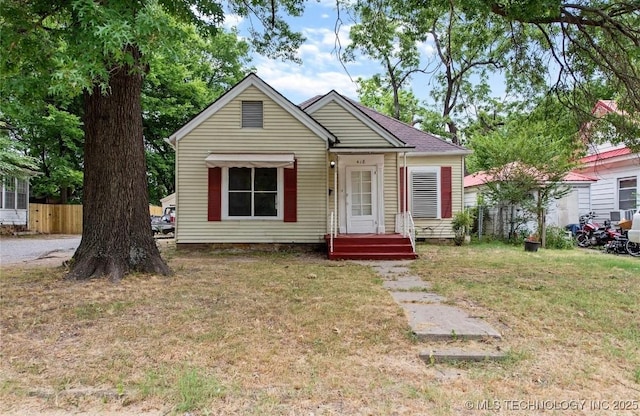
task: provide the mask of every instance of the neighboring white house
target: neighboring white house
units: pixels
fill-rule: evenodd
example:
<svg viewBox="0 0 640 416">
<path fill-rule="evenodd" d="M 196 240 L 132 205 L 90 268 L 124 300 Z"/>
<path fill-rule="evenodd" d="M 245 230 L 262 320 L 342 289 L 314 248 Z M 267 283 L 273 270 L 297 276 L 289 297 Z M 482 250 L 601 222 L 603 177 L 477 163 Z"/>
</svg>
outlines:
<svg viewBox="0 0 640 416">
<path fill-rule="evenodd" d="M 640 208 L 640 153 L 633 153 L 628 147 L 623 144 L 614 145 L 606 141 L 606 143 L 590 144 L 588 150 L 588 155 L 581 159 L 581 167 L 573 172 L 590 176 L 597 180 L 591 185 L 590 210 L 596 213 L 598 222 L 607 219 L 617 220 L 619 218 L 630 217 L 633 211 Z M 619 112 L 615 101 L 607 100 L 599 100 L 591 113 L 597 116 L 601 116 L 609 112 Z"/>
<path fill-rule="evenodd" d="M 19 225 L 24 226 L 28 225 L 28 217 L 29 179 L 19 179 L 11 177 L 0 178 L 0 226 L 8 226 Z"/>
<path fill-rule="evenodd" d="M 163 212 L 164 212 L 167 207 L 174 206 L 176 205 L 176 196 L 175 192 L 161 199 L 160 200 Z"/>
<path fill-rule="evenodd" d="M 313 98 L 299 105 L 293 104 L 256 75 L 251 73 L 168 139 L 176 151 L 176 205 L 179 209 L 176 228 L 176 244 L 181 245 L 197 243 L 322 243 L 334 240 L 326 236 L 349 237 L 348 241 L 355 242 L 358 236 L 383 236 L 377 247 L 388 245 L 402 228 L 404 239 L 409 210 L 412 214 L 419 238 L 452 238 L 451 222 L 453 214 L 462 209 L 464 156 L 470 151 L 364 107 L 334 91 Z"/>
<path fill-rule="evenodd" d="M 565 227 L 566 225 L 578 223 L 579 215 L 590 211 L 590 202 L 591 186 L 596 180 L 588 176 L 573 172 L 569 172 L 563 179 L 563 184 L 570 188 L 570 192 L 561 198 L 549 202 L 546 215 L 546 224 L 550 226 Z M 488 220 L 484 225 L 484 234 L 502 235 L 507 236 L 514 226 L 521 225 L 530 231 L 534 231 L 536 227 L 535 218 L 528 221 L 519 221 L 523 214 L 519 206 L 503 205 L 488 206 Z M 482 171 L 464 177 L 465 194 L 464 199 L 465 207 L 473 207 L 477 205 L 479 195 L 486 189 L 486 184 L 494 180 L 493 176 L 486 172 Z M 532 193 L 532 198 L 536 197 Z"/>
</svg>

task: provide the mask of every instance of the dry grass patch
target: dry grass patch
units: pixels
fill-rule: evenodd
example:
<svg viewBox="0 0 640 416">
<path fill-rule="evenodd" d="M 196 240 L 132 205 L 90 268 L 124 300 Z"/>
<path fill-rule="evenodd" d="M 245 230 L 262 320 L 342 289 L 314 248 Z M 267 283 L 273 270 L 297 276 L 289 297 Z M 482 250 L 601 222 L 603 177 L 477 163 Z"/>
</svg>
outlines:
<svg viewBox="0 0 640 416">
<path fill-rule="evenodd" d="M 534 255 L 502 246 L 443 247 L 421 246 L 422 259 L 413 264 L 414 271 L 433 283 L 436 290 L 504 331 L 503 347 L 511 351 L 508 362 L 465 365 L 424 365 L 417 356 L 427 346 L 416 344 L 408 332 L 407 320 L 370 267 L 344 262 L 330 262 L 316 256 L 294 254 L 232 255 L 176 252 L 168 247 L 164 252 L 176 274 L 169 278 L 135 274 L 116 284 L 101 280 L 78 283 L 64 281 L 62 268 L 3 268 L 0 280 L 2 339 L 0 370 L 0 413 L 61 415 L 70 413 L 163 415 L 167 414 L 318 415 L 467 415 L 466 400 L 501 400 L 634 399 L 639 395 L 640 372 L 639 343 L 640 261 L 577 251 L 562 252 L 542 251 Z"/>
<path fill-rule="evenodd" d="M 353 264 L 326 261 L 318 257 L 274 254 L 249 257 L 169 253 L 176 276 L 169 278 L 133 274 L 117 285 L 101 280 L 78 283 L 63 281 L 63 269 L 5 269 L 2 273 L 2 375 L 1 406 L 14 413 L 36 399 L 39 412 L 58 408 L 104 412 L 124 406 L 137 412 L 194 411 L 205 413 L 280 414 L 307 412 L 354 414 L 370 410 L 377 413 L 403 406 L 422 408 L 429 402 L 411 392 L 419 390 L 428 371 L 418 362 L 416 346 L 411 343 L 406 320 L 370 268 Z"/>
</svg>

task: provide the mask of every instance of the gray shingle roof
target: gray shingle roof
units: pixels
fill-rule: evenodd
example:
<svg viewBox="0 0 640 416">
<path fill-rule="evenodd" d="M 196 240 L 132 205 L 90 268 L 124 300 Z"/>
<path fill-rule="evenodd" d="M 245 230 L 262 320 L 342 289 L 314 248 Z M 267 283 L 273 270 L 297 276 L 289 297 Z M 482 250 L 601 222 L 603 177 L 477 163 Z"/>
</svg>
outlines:
<svg viewBox="0 0 640 416">
<path fill-rule="evenodd" d="M 358 102 L 343 96 L 341 96 L 353 104 L 355 108 L 399 140 L 415 148 L 414 152 L 437 153 L 442 153 L 468 151 L 465 147 L 456 145 L 434 135 L 420 130 L 412 126 L 380 113 L 374 110 L 364 106 Z M 301 103 L 299 106 L 303 111 L 323 96 L 316 96 Z"/>
</svg>

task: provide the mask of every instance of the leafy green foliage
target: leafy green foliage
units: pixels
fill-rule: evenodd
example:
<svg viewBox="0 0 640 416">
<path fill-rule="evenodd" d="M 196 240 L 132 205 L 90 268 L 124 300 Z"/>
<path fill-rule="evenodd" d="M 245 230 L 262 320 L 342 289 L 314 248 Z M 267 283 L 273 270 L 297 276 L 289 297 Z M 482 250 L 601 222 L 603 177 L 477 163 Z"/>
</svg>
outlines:
<svg viewBox="0 0 640 416">
<path fill-rule="evenodd" d="M 538 223 L 537 229 L 544 247 L 545 211 L 550 201 L 566 195 L 570 190 L 562 181 L 567 172 L 574 167 L 583 145 L 577 138 L 578 127 L 573 123 L 571 113 L 554 100 L 543 100 L 530 114 L 513 114 L 506 118 L 502 124 L 489 129 L 478 130 L 470 139 L 469 143 L 475 152 L 469 159 L 469 169 L 486 170 L 492 177 L 492 181 L 486 183 L 486 199 L 489 203 L 521 206 L 525 211 L 534 214 Z"/>
<path fill-rule="evenodd" d="M 564 229 L 560 227 L 550 226 L 546 228 L 546 248 L 557 249 L 574 249 L 574 244 L 572 238 L 568 237 Z"/>
<path fill-rule="evenodd" d="M 37 167 L 34 159 L 23 153 L 21 144 L 11 139 L 8 135 L 0 134 L 0 178 L 5 177 L 12 177 L 23 178 L 29 176 L 28 169 L 35 170 L 38 168 Z"/>
<path fill-rule="evenodd" d="M 247 72 L 249 45 L 234 33 L 220 30 L 209 32 L 194 24 L 181 23 L 179 19 L 169 15 L 156 4 L 151 4 L 135 18 L 141 24 L 140 31 L 152 37 L 157 36 L 154 31 L 162 33 L 164 38 L 146 46 L 145 64 L 147 68 L 144 82 L 142 99 L 150 201 L 157 204 L 162 197 L 174 192 L 174 151 L 163 140 L 204 108 L 227 89 L 241 79 Z M 37 56 L 30 58 L 29 67 L 39 70 L 33 73 L 18 73 L 19 66 L 28 62 L 14 60 L 22 57 L 12 54 L 6 65 L 7 71 L 0 71 L 0 87 L 3 118 L 24 141 L 24 150 L 36 160 L 38 165 L 31 167 L 43 173 L 31 179 L 34 197 L 59 202 L 80 202 L 82 198 L 84 139 L 82 123 L 82 101 L 77 90 L 89 84 L 78 77 L 78 68 L 60 68 L 67 56 L 57 57 L 48 62 Z M 96 18 L 91 22 L 105 54 L 114 60 L 127 59 L 118 49 L 116 53 L 108 52 L 112 42 L 132 40 L 126 33 L 131 24 L 121 22 L 112 26 L 106 25 L 105 19 L 113 18 L 112 11 L 101 10 L 88 2 L 77 2 L 74 10 L 85 18 Z M 13 43 L 13 48 L 32 46 L 28 37 Z M 39 33 L 52 42 L 50 28 Z M 56 72 L 49 76 L 46 67 L 51 66 Z M 34 17 L 20 9 L 24 19 Z M 101 79 L 101 71 L 88 70 Z M 47 24 L 55 27 L 48 16 Z"/>
</svg>

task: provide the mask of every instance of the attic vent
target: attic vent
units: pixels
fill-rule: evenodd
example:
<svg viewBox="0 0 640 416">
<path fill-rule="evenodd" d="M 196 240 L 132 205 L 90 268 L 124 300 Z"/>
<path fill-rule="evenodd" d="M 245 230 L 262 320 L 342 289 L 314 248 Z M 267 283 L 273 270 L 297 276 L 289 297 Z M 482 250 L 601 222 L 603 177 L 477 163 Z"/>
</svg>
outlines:
<svg viewBox="0 0 640 416">
<path fill-rule="evenodd" d="M 263 126 L 263 101 L 242 101 L 242 127 L 245 128 L 245 127 L 262 128 Z"/>
</svg>

